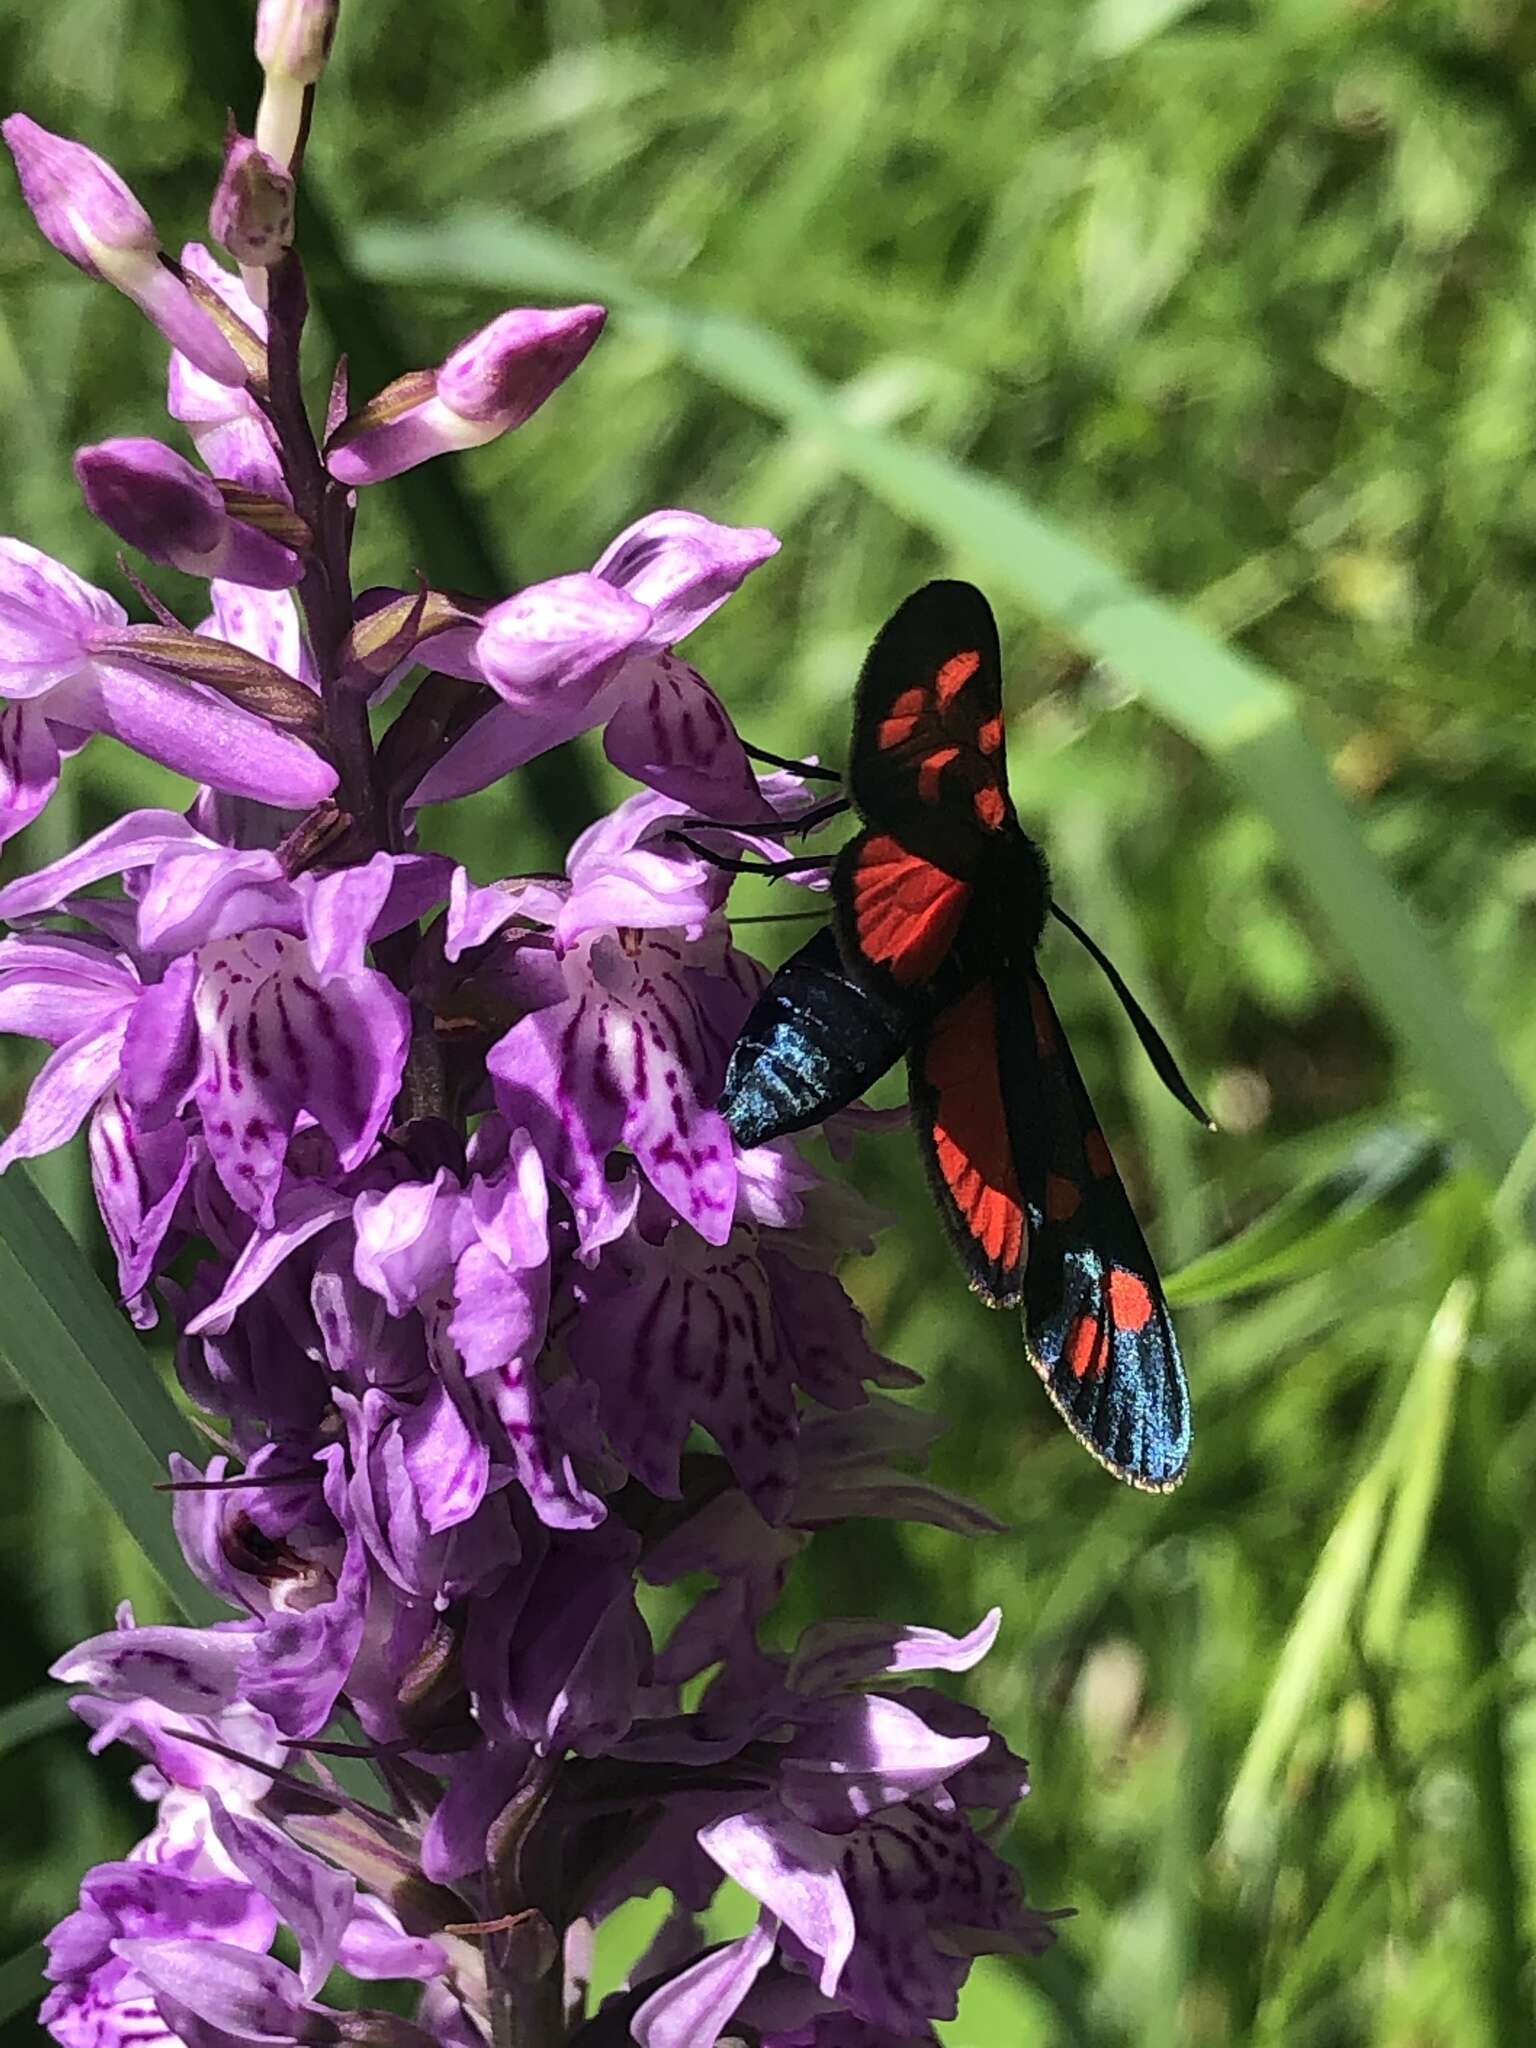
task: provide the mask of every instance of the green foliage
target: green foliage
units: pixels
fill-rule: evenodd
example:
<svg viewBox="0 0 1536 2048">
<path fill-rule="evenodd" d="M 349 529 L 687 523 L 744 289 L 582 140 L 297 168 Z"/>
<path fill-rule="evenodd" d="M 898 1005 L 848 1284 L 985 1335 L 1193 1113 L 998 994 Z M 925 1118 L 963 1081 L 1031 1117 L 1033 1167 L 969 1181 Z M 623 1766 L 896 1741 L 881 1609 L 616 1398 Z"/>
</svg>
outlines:
<svg viewBox="0 0 1536 2048">
<path fill-rule="evenodd" d="M 957 1629 L 1000 1600 L 1003 1645 L 967 1684 L 1032 1759 L 1037 1788 L 1011 1843 L 1039 1900 L 1078 1908 L 1044 1965 L 981 1965 L 950 2044 L 1498 2048 L 1534 2037 L 1527 1872 L 1536 1839 L 1528 1498 L 1536 1444 L 1526 1108 L 1536 1057 L 1528 933 L 1536 887 L 1536 727 L 1526 714 L 1536 637 L 1536 304 L 1530 289 L 1532 23 L 1499 0 L 1384 6 L 1220 0 L 860 0 L 839 11 L 792 0 L 552 0 L 518 9 L 350 0 L 314 138 L 316 301 L 363 388 L 426 361 L 518 290 L 610 295 L 614 328 L 579 377 L 522 432 L 364 512 L 365 574 L 409 563 L 470 589 L 581 567 L 630 518 L 666 502 L 775 526 L 786 548 L 690 646 L 754 739 L 841 758 L 849 682 L 871 629 L 915 582 L 947 570 L 987 583 L 1010 647 L 1014 792 L 1051 849 L 1060 890 L 1166 1022 L 1226 1133 L 1206 1139 L 1158 1094 L 1089 965 L 1053 943 L 1046 962 L 1101 1107 L 1180 1292 L 1198 1425 L 1190 1480 L 1166 1500 L 1119 1491 L 1064 1438 L 1023 1367 L 1015 1329 L 957 1292 L 907 1146 L 864 1140 L 854 1175 L 899 1220 L 852 1280 L 885 1346 L 930 1376 L 918 1400 L 952 1415 L 940 1475 L 1010 1518 L 1003 1540 L 862 1529 L 817 1544 L 800 1595 L 804 1611 L 901 1614 Z M 7 1954 L 69 1905 L 80 1866 L 131 1841 L 134 1815 L 29 1697 L 46 1662 L 130 1589 L 148 1615 L 171 1611 L 14 1390 L 0 1447 L 14 1714 L 3 1721 Z M 28 111 L 107 150 L 174 234 L 198 232 L 226 103 L 251 103 L 242 7 L 29 0 L 0 23 L 0 66 Z M 133 313 L 42 250 L 9 186 L 0 192 L 0 390 L 7 526 L 114 584 L 113 543 L 84 519 L 65 462 L 76 441 L 151 429 L 159 349 Z M 614 784 L 589 745 L 436 828 L 481 877 L 541 865 Z M 172 785 L 96 744 L 77 777 L 82 831 Z M 44 1190 L 92 1251 L 77 1164 L 51 1167 Z M 0 1302 L 0 1347 L 26 1368 L 14 1292 Z M 27 1078 L 14 1060 L 0 1075 L 0 1116 Z M 747 883 L 743 914 L 784 907 Z"/>
</svg>

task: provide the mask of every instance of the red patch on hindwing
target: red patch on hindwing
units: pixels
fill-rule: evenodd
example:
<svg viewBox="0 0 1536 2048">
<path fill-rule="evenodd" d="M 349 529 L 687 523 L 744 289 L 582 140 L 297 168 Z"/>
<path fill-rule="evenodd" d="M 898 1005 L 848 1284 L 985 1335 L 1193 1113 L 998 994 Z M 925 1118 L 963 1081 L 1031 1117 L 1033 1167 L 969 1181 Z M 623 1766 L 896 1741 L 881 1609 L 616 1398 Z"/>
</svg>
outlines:
<svg viewBox="0 0 1536 2048">
<path fill-rule="evenodd" d="M 890 835 L 872 833 L 854 845 L 848 876 L 848 901 L 853 940 L 861 957 L 885 969 L 896 983 L 906 987 L 930 978 L 947 954 L 971 896 L 970 885 L 908 852 Z"/>
<path fill-rule="evenodd" d="M 1065 1347 L 1065 1357 L 1069 1369 L 1075 1378 L 1098 1377 L 1104 1371 L 1109 1354 L 1103 1323 L 1094 1315 L 1085 1315 L 1078 1318 L 1069 1330 Z"/>
<path fill-rule="evenodd" d="M 1082 1204 L 1082 1193 L 1076 1182 L 1052 1171 L 1046 1176 L 1045 1215 L 1049 1221 L 1065 1221 L 1075 1214 Z"/>
<path fill-rule="evenodd" d="M 977 986 L 938 1021 L 923 1050 L 918 1078 L 918 1101 L 932 1146 L 932 1161 L 971 1284 L 993 1301 L 1012 1298 L 1026 1250 L 1028 1226 L 1005 1115 L 997 1058 L 995 1008 L 990 985 Z"/>
<path fill-rule="evenodd" d="M 1140 1276 L 1121 1266 L 1113 1266 L 1109 1275 L 1109 1302 L 1115 1329 L 1135 1333 L 1141 1331 L 1151 1320 L 1154 1306 L 1151 1293 L 1146 1283 Z"/>
</svg>

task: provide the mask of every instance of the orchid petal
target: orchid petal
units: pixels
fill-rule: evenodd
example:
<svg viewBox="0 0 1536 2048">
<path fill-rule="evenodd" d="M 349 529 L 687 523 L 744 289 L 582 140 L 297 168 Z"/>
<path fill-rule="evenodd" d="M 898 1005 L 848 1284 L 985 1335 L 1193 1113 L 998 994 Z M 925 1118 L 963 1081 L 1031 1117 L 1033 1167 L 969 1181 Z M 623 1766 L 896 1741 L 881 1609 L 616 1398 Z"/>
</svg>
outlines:
<svg viewBox="0 0 1536 2048">
<path fill-rule="evenodd" d="M 686 510 L 676 509 L 653 512 L 621 532 L 594 566 L 594 573 L 649 609 L 652 617 L 648 643 L 651 652 L 675 646 L 716 610 L 752 570 L 779 552 L 779 540 L 765 529 L 728 527 Z"/>
</svg>

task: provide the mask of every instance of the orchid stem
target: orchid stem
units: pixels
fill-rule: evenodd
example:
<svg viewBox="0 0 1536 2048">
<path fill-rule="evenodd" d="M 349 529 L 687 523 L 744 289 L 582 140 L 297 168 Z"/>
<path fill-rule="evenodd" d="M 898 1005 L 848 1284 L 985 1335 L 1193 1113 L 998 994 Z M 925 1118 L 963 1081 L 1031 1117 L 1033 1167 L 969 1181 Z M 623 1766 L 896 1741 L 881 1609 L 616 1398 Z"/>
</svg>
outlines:
<svg viewBox="0 0 1536 2048">
<path fill-rule="evenodd" d="M 351 515 L 346 491 L 329 477 L 303 399 L 300 365 L 301 340 L 308 313 L 308 297 L 302 262 L 292 250 L 272 271 L 269 307 L 269 415 L 278 437 L 283 468 L 297 510 L 312 531 L 314 548 L 298 591 L 327 715 L 328 738 L 341 776 L 341 801 L 380 847 L 386 843 L 383 814 L 373 772 L 374 753 L 365 691 L 342 686 L 341 653 L 351 622 L 353 605 L 350 572 Z"/>
</svg>

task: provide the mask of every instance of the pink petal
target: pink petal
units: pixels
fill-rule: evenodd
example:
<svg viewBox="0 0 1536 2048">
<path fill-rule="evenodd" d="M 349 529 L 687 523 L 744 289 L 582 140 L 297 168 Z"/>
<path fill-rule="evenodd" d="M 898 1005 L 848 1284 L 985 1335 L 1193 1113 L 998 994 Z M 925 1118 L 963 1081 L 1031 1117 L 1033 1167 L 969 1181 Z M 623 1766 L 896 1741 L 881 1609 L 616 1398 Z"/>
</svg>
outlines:
<svg viewBox="0 0 1536 2048">
<path fill-rule="evenodd" d="M 699 1844 L 717 1865 L 786 1925 L 823 1962 L 818 1983 L 824 1996 L 832 1997 L 855 1943 L 853 1909 L 839 1872 L 840 1846 L 785 1814 L 766 1808 L 725 1818 L 699 1831 Z"/>
<path fill-rule="evenodd" d="M 40 1156 L 67 1142 L 117 1076 L 126 1021 L 125 1011 L 101 1026 L 70 1041 L 50 1057 L 29 1089 L 23 1115 L 0 1149 L 0 1172 L 19 1159 Z"/>
<path fill-rule="evenodd" d="M 18 701 L 0 709 L 0 845 L 26 827 L 42 812 L 57 786 L 61 761 L 59 744 L 40 706 Z"/>
<path fill-rule="evenodd" d="M 594 573 L 648 607 L 653 616 L 648 643 L 651 652 L 673 647 L 715 611 L 751 571 L 779 551 L 779 540 L 765 529 L 728 527 L 686 510 L 674 509 L 652 512 L 622 532 L 594 565 Z"/>
<path fill-rule="evenodd" d="M 265 1821 L 227 1810 L 216 1793 L 208 1794 L 212 1832 L 231 1862 L 272 1904 L 296 1940 L 301 1958 L 300 1987 L 303 1998 L 312 1998 L 320 1990 L 336 1960 L 342 1936 L 352 1916 L 357 1886 L 353 1877 L 321 1861 Z"/>
<path fill-rule="evenodd" d="M 631 2020 L 630 2033 L 640 2048 L 712 2048 L 774 1952 L 777 1923 L 767 1915 L 746 1935 L 706 1956 L 676 1976 L 645 2000 Z"/>
<path fill-rule="evenodd" d="M 78 891 L 103 878 L 151 865 L 166 848 L 187 843 L 207 848 L 212 844 L 178 813 L 149 809 L 128 812 L 58 861 L 20 878 L 0 891 L 0 919 L 13 922 L 41 911 L 57 908 Z"/>
</svg>

